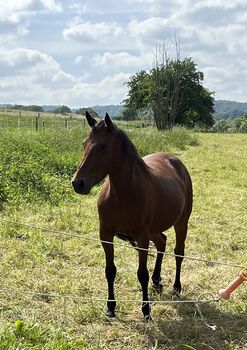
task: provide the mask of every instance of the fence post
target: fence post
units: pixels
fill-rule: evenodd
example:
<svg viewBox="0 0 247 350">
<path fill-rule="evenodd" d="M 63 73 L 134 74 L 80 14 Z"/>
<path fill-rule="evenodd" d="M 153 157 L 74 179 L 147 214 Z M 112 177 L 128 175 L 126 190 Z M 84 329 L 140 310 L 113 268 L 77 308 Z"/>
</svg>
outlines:
<svg viewBox="0 0 247 350">
<path fill-rule="evenodd" d="M 35 123 L 35 130 L 38 131 L 38 116 L 36 116 Z"/>
<path fill-rule="evenodd" d="M 69 120 L 65 119 L 65 128 L 68 129 L 68 121 Z"/>
</svg>

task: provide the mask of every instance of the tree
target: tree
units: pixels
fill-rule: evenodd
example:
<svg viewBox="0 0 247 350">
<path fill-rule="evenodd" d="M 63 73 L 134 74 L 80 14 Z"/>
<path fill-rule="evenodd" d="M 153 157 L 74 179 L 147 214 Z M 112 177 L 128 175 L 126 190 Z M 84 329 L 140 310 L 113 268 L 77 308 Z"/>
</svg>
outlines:
<svg viewBox="0 0 247 350">
<path fill-rule="evenodd" d="M 181 61 L 179 57 L 179 46 L 176 46 L 177 55 L 176 59 L 169 59 L 167 53 L 166 48 L 162 46 L 161 50 L 155 56 L 155 61 L 154 68 L 148 72 L 142 70 L 132 75 L 127 83 L 129 90 L 127 98 L 124 102 L 126 107 L 137 112 L 151 108 L 156 125 L 159 130 L 166 129 L 171 129 L 175 123 L 192 127 L 199 124 L 204 126 L 211 127 L 214 122 L 213 116 L 214 108 L 214 102 L 213 93 L 206 89 L 202 84 L 204 77 L 203 73 L 197 70 L 197 66 L 191 58 L 187 58 Z"/>
<path fill-rule="evenodd" d="M 64 105 L 60 106 L 59 106 L 52 111 L 51 112 L 58 114 L 62 114 L 71 113 L 71 109 L 68 107 Z"/>
<path fill-rule="evenodd" d="M 88 107 L 89 108 L 81 107 L 83 108 L 79 108 L 76 112 L 76 114 L 85 116 L 87 110 L 94 118 L 99 118 L 99 117 L 98 113 L 93 110 L 92 108 Z"/>
<path fill-rule="evenodd" d="M 122 113 L 122 119 L 128 121 L 135 120 L 137 117 L 137 112 L 134 110 L 128 109 L 130 108 L 125 108 Z"/>
<path fill-rule="evenodd" d="M 147 72 L 143 70 L 141 70 L 132 75 L 129 80 L 126 84 L 129 89 L 128 95 L 127 99 L 124 100 L 125 108 L 127 110 L 137 111 L 141 111 L 146 109 L 151 106 L 152 96 L 151 98 L 152 90 L 152 81 L 150 73 Z"/>
</svg>

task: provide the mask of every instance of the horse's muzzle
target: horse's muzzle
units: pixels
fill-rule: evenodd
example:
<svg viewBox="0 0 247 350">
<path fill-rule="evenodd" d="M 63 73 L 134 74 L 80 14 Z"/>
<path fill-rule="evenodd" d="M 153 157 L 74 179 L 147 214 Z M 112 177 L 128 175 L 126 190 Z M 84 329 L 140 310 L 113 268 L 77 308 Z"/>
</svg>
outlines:
<svg viewBox="0 0 247 350">
<path fill-rule="evenodd" d="M 74 180 L 72 181 L 72 185 L 76 193 L 82 194 L 86 194 L 85 195 L 89 193 L 90 192 L 90 188 L 87 186 L 86 186 L 85 182 L 81 179 L 77 179 L 79 180 Z"/>
</svg>

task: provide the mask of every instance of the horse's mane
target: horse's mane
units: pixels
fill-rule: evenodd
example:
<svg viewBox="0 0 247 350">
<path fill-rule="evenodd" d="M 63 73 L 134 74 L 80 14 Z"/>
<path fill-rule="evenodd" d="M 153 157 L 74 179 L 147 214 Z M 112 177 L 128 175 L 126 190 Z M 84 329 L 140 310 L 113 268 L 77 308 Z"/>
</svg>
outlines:
<svg viewBox="0 0 247 350">
<path fill-rule="evenodd" d="M 148 167 L 143 160 L 140 155 L 136 147 L 135 146 L 124 131 L 121 129 L 115 126 L 120 140 L 121 145 L 121 149 L 124 157 L 126 157 L 129 163 L 129 164 L 134 165 L 137 161 L 137 163 L 142 169 L 143 170 L 147 171 Z"/>
</svg>

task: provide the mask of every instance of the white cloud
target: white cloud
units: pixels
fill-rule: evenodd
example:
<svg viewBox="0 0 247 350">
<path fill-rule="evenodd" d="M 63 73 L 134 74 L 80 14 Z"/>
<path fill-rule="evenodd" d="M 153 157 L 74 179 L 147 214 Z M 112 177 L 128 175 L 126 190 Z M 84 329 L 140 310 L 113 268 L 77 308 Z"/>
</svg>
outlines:
<svg viewBox="0 0 247 350">
<path fill-rule="evenodd" d="M 111 52 L 104 52 L 106 53 L 95 55 L 93 58 L 94 66 L 105 67 L 112 69 L 130 68 L 133 69 L 150 68 L 151 62 L 152 64 L 152 59 L 149 54 L 144 54 L 139 56 L 135 56 L 130 54 L 126 52 L 113 53 Z"/>
<path fill-rule="evenodd" d="M 0 65 L 1 69 L 0 92 L 0 100 L 11 103 L 36 104 L 67 104 L 71 106 L 90 105 L 100 102 L 105 104 L 112 103 L 118 103 L 126 93 L 126 87 L 122 84 L 128 80 L 129 74 L 120 73 L 107 76 L 100 80 L 93 83 L 87 83 L 83 81 L 89 76 L 85 74 L 78 77 L 67 73 L 62 70 L 58 62 L 52 57 L 39 51 L 19 48 L 11 50 L 0 50 Z"/>
<path fill-rule="evenodd" d="M 55 12 L 62 12 L 62 6 L 60 1 L 54 0 L 9 0 L 7 1 L 1 2 L 0 17 L 0 25 L 3 30 L 0 34 L 0 43 L 5 43 L 10 42 L 20 36 L 23 36 L 29 33 L 30 18 L 40 13 Z"/>
<path fill-rule="evenodd" d="M 74 61 L 76 64 L 80 64 L 82 62 L 83 58 L 82 56 L 77 56 Z"/>
<path fill-rule="evenodd" d="M 129 31 L 132 36 L 137 42 L 141 46 L 146 45 L 151 46 L 153 49 L 157 43 L 163 42 L 167 39 L 170 39 L 174 37 L 176 31 L 169 20 L 165 18 L 159 17 L 152 17 L 143 21 L 133 20 L 128 24 Z"/>
<path fill-rule="evenodd" d="M 89 9 L 89 4 L 87 3 L 71 3 L 73 4 L 69 5 L 69 9 L 77 13 L 78 14 L 84 14 L 89 12 L 90 8 Z"/>
<path fill-rule="evenodd" d="M 62 11 L 62 6 L 60 2 L 55 0 L 17 0 L 19 1 L 13 0 L 9 0 L 1 3 L 0 21 L 7 21 L 15 23 L 19 23 L 24 17 L 28 17 L 42 11 L 49 11 L 58 12 Z"/>
<path fill-rule="evenodd" d="M 124 29 L 115 22 L 101 22 L 93 23 L 89 22 L 73 23 L 63 30 L 63 34 L 64 38 L 77 41 L 88 43 L 100 41 L 105 43 L 108 42 L 114 38 L 118 38 L 124 35 Z"/>
</svg>

